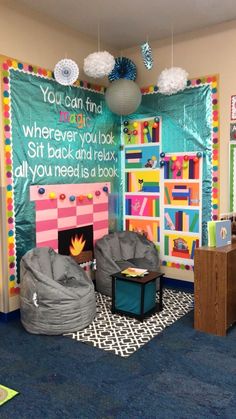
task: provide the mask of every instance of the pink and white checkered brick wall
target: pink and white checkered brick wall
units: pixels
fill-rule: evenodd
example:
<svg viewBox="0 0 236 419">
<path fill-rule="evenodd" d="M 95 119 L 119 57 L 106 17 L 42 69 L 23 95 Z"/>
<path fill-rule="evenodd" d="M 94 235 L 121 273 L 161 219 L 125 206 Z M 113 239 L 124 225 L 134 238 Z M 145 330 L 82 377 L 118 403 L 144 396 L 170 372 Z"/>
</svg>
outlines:
<svg viewBox="0 0 236 419">
<path fill-rule="evenodd" d="M 108 209 L 108 194 L 110 191 L 110 183 L 89 183 L 85 184 L 36 185 L 30 187 L 30 200 L 35 202 L 36 246 L 41 247 L 47 246 L 51 247 L 58 252 L 58 231 L 70 229 L 88 225 L 93 225 L 93 232 L 94 242 L 108 233 L 108 222 L 109 218 Z M 38 193 L 40 188 L 46 191 L 42 194 Z M 55 198 L 49 198 L 51 193 L 55 193 Z M 75 200 L 71 201 L 69 196 L 75 196 Z M 59 197 L 64 194 L 65 200 Z M 103 188 L 108 189 L 104 192 Z"/>
</svg>

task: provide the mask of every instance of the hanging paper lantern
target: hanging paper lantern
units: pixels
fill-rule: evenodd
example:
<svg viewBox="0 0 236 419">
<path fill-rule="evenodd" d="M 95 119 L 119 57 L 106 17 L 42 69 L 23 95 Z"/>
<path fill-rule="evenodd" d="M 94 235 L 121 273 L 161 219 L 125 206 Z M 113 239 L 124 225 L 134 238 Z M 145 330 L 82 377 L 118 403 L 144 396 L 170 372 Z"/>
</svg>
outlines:
<svg viewBox="0 0 236 419">
<path fill-rule="evenodd" d="M 71 202 L 75 201 L 75 196 L 73 195 L 72 194 L 69 198 L 69 199 Z"/>
<path fill-rule="evenodd" d="M 104 186 L 103 189 L 104 192 L 108 192 L 108 187 L 106 186 Z"/>
<path fill-rule="evenodd" d="M 171 68 L 163 70 L 160 75 L 157 82 L 157 85 L 159 89 L 159 92 L 165 95 L 171 95 L 185 89 L 187 85 L 187 80 L 188 74 L 184 69 L 177 67 L 171 67 Z"/>
<path fill-rule="evenodd" d="M 115 59 L 111 54 L 106 51 L 101 51 L 103 52 L 96 52 L 89 55 L 84 59 L 84 67 L 83 65 L 84 72 L 87 76 L 95 78 L 101 78 L 110 74 L 113 69 L 115 65 Z"/>
<path fill-rule="evenodd" d="M 105 96 L 105 100 L 108 107 L 113 113 L 120 115 L 127 115 L 131 114 L 135 112 L 139 106 L 142 98 L 139 86 L 132 80 L 121 79 L 115 81 L 110 85 L 106 91 Z"/>
<path fill-rule="evenodd" d="M 72 85 L 77 79 L 79 74 L 79 70 L 78 66 L 73 60 L 69 59 L 64 59 L 59 61 L 56 65 L 54 69 L 54 76 L 57 82 L 62 85 Z"/>
<path fill-rule="evenodd" d="M 59 198 L 61 199 L 59 200 L 63 200 L 67 197 L 66 196 L 65 194 L 60 194 Z"/>
<path fill-rule="evenodd" d="M 145 66 L 149 71 L 152 68 L 153 64 L 152 52 L 151 48 L 148 43 L 149 42 L 146 42 L 140 46 L 141 50 L 142 58 Z"/>
<path fill-rule="evenodd" d="M 115 59 L 115 65 L 113 69 L 109 75 L 108 76 L 109 81 L 112 82 L 115 80 L 124 79 L 131 80 L 135 81 L 137 76 L 137 72 L 135 63 L 131 60 L 125 57 L 118 57 L 116 58 Z"/>
<path fill-rule="evenodd" d="M 51 199 L 55 199 L 56 197 L 56 193 L 54 192 L 50 192 L 49 195 L 50 200 Z"/>
</svg>

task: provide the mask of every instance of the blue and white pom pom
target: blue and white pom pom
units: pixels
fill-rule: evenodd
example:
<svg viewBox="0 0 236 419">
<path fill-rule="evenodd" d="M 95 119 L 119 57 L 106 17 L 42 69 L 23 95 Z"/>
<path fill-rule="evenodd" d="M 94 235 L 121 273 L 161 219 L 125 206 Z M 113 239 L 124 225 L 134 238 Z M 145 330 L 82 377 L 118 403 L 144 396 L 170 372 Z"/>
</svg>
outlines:
<svg viewBox="0 0 236 419">
<path fill-rule="evenodd" d="M 137 76 L 137 71 L 135 63 L 131 60 L 125 57 L 118 57 L 116 58 L 115 59 L 115 65 L 113 69 L 109 75 L 108 76 L 109 81 L 112 82 L 115 80 L 121 79 L 125 79 L 135 81 Z"/>
</svg>

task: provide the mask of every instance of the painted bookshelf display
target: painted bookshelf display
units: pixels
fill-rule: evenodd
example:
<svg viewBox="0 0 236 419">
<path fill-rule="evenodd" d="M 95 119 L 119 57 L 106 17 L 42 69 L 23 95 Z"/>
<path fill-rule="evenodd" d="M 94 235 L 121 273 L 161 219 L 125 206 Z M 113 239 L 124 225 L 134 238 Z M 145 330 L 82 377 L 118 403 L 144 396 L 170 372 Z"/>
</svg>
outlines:
<svg viewBox="0 0 236 419">
<path fill-rule="evenodd" d="M 202 210 L 201 206 L 202 198 L 202 160 L 201 153 L 162 153 L 160 183 L 161 187 L 160 192 L 160 200 L 161 238 L 160 242 L 161 256 L 162 260 L 168 262 L 179 262 L 192 269 L 194 261 L 194 250 L 201 245 L 201 240 Z"/>
<path fill-rule="evenodd" d="M 124 229 L 139 232 L 155 243 L 160 252 L 162 266 L 193 270 L 195 248 L 201 247 L 202 227 L 202 156 L 200 152 L 165 153 L 162 149 L 161 117 L 124 121 L 123 126 L 124 161 Z"/>
<path fill-rule="evenodd" d="M 143 234 L 149 239 L 159 245 L 160 241 L 160 173 L 159 160 L 161 132 L 161 120 L 158 116 L 154 118 L 150 118 L 128 121 L 124 121 L 123 132 L 123 136 L 125 163 L 124 220 L 124 226 L 126 230 L 134 231 Z"/>
</svg>

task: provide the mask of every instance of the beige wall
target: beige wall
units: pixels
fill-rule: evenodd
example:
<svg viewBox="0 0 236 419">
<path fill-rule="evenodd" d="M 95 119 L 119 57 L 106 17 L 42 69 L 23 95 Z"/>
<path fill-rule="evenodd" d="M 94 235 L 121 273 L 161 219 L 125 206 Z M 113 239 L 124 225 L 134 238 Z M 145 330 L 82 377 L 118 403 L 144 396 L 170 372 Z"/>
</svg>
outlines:
<svg viewBox="0 0 236 419">
<path fill-rule="evenodd" d="M 218 74 L 219 78 L 220 121 L 220 212 L 227 212 L 229 207 L 229 169 L 228 164 L 229 160 L 228 153 L 229 136 L 230 128 L 230 101 L 231 95 L 236 95 L 236 20 L 225 24 L 216 25 L 208 29 L 179 36 L 174 37 L 174 66 L 178 66 L 184 68 L 189 74 L 189 78 Z M 160 42 L 150 42 L 153 51 L 154 65 L 151 71 L 146 70 L 142 62 L 139 47 L 125 50 L 124 54 L 133 60 L 136 64 L 138 68 L 138 76 L 137 81 L 139 85 L 143 87 L 157 83 L 158 76 L 162 70 L 171 66 L 171 39 Z"/>
<path fill-rule="evenodd" d="M 0 0 L 0 54 L 8 56 L 30 64 L 41 66 L 52 71 L 54 67 L 59 60 L 67 57 L 73 59 L 78 65 L 80 69 L 79 79 L 91 81 L 93 83 L 103 85 L 108 83 L 106 78 L 98 80 L 90 79 L 83 73 L 83 60 L 89 54 L 98 50 L 98 43 L 96 39 L 90 38 L 76 31 L 70 30 L 62 25 L 54 22 L 44 15 L 30 11 L 25 7 L 19 7 L 17 0 Z M 103 44 L 101 38 L 101 44 L 100 49 L 108 51 L 114 55 L 116 51 L 109 46 Z"/>
</svg>

